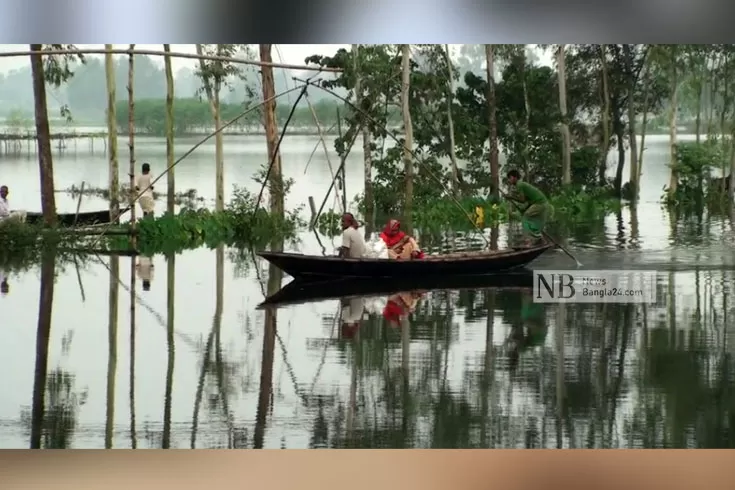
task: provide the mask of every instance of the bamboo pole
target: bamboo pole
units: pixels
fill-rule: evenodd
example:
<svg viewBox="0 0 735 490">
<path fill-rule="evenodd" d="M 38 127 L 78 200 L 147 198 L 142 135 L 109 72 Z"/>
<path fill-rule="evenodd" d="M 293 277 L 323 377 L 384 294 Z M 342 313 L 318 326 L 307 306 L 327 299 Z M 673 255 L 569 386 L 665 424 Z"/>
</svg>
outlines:
<svg viewBox="0 0 735 490">
<path fill-rule="evenodd" d="M 117 363 L 117 339 L 118 317 L 118 295 L 119 289 L 118 285 L 119 275 L 119 257 L 115 256 L 110 258 L 110 268 L 108 310 L 108 361 L 106 395 L 106 412 L 105 435 L 105 449 L 111 449 L 113 444 L 115 397 L 115 382 Z"/>
<path fill-rule="evenodd" d="M 334 170 L 329 157 L 329 153 L 328 148 L 325 141 L 325 137 L 323 132 L 322 127 L 319 121 L 315 110 L 307 94 L 304 98 L 305 98 L 311 113 L 318 132 L 318 135 L 325 154 L 325 156 L 327 163 L 332 179 L 335 179 L 335 175 Z M 337 199 L 343 202 L 340 198 L 340 193 L 337 187 L 335 187 L 335 192 Z M 342 211 L 345 212 L 346 208 L 343 207 Z"/>
<path fill-rule="evenodd" d="M 137 442 L 135 410 L 135 360 L 136 338 L 136 300 L 135 296 L 136 282 L 136 260 L 133 256 L 130 261 L 130 351 L 129 384 L 130 433 L 132 450 L 137 448 Z M 135 202 L 133 201 L 135 185 L 135 150 L 134 146 L 135 126 L 134 113 L 135 109 L 134 96 L 134 52 L 135 44 L 130 44 L 130 52 L 128 60 L 128 130 L 129 166 L 130 200 L 129 204 L 131 215 L 131 229 L 135 231 L 136 221 L 136 215 Z M 134 233 L 131 239 L 134 249 L 136 244 L 136 236 Z"/>
<path fill-rule="evenodd" d="M 167 259 L 167 320 L 166 324 L 167 336 L 167 364 L 164 403 L 164 418 L 162 442 L 162 449 L 166 449 L 170 448 L 171 431 L 171 419 L 172 401 L 173 381 L 175 362 L 175 331 L 174 322 L 175 300 L 175 255 L 171 254 Z"/>
<path fill-rule="evenodd" d="M 167 93 L 166 98 L 166 110 L 165 131 L 166 137 L 167 175 L 167 213 L 174 214 L 175 198 L 175 182 L 174 159 L 174 120 L 173 111 L 174 89 L 174 81 L 171 63 L 171 57 L 164 57 L 164 68 L 165 72 Z M 164 51 L 170 54 L 170 44 L 164 44 Z"/>
<path fill-rule="evenodd" d="M 305 65 L 300 65 L 259 61 L 225 56 L 207 55 L 201 55 L 192 53 L 172 52 L 165 52 L 153 50 L 136 50 L 134 54 L 149 56 L 161 56 L 167 58 L 181 58 L 188 59 L 227 62 L 264 67 L 310 71 L 340 73 L 344 69 L 331 67 L 320 67 Z M 0 58 L 8 57 L 29 56 L 39 55 L 44 56 L 77 54 L 130 55 L 131 49 L 114 49 L 110 48 L 100 49 L 73 49 L 41 50 L 38 44 L 39 48 L 26 51 L 16 51 L 0 52 Z"/>
<path fill-rule="evenodd" d="M 108 53 L 105 56 L 105 68 L 108 104 L 107 111 L 108 142 L 109 150 L 108 158 L 110 205 L 110 209 L 111 217 L 115 216 L 119 219 L 119 173 L 117 149 L 117 133 L 116 110 L 116 86 L 114 68 L 112 55 Z"/>
<path fill-rule="evenodd" d="M 134 99 L 134 56 L 133 51 L 136 44 L 130 44 L 130 52 L 128 60 L 128 85 L 127 89 L 128 93 L 128 135 L 129 157 L 129 174 L 130 196 L 131 228 L 135 231 L 136 219 L 135 203 L 131 200 L 134 196 L 133 192 L 135 188 L 135 162 L 134 139 L 135 130 L 134 115 L 135 104 Z M 135 237 L 133 237 L 133 245 L 135 248 Z M 134 265 L 132 276 L 134 276 Z"/>
</svg>

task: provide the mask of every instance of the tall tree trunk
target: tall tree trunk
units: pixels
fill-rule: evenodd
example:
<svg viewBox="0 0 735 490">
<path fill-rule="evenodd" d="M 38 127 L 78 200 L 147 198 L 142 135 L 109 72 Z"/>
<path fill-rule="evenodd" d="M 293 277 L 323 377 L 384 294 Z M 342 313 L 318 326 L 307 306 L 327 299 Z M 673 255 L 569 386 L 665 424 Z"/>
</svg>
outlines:
<svg viewBox="0 0 735 490">
<path fill-rule="evenodd" d="M 164 56 L 164 68 L 166 80 L 166 111 L 165 124 L 167 168 L 167 213 L 174 214 L 175 198 L 175 180 L 174 157 L 174 117 L 173 113 L 174 89 L 174 81 L 170 56 Z M 170 44 L 164 44 L 164 52 L 171 53 Z"/>
<path fill-rule="evenodd" d="M 284 210 L 284 199 L 281 158 L 280 153 L 277 148 L 278 138 L 278 132 L 275 113 L 276 108 L 273 70 L 270 65 L 261 66 L 263 97 L 266 102 L 264 106 L 264 122 L 266 134 L 269 162 L 274 161 L 270 176 L 270 210 L 277 216 L 283 216 Z M 265 63 L 272 63 L 271 50 L 272 44 L 259 44 L 260 60 Z"/>
<path fill-rule="evenodd" d="M 111 44 L 105 44 L 105 49 L 108 50 L 105 55 L 105 69 L 107 92 L 107 118 L 108 140 L 108 150 L 109 192 L 110 200 L 109 207 L 112 217 L 117 218 L 119 213 L 119 170 L 118 161 L 116 107 L 116 84 L 113 60 L 113 55 L 109 51 L 113 48 Z"/>
<path fill-rule="evenodd" d="M 565 44 L 560 44 L 558 48 L 557 57 L 558 72 L 559 98 L 561 121 L 560 127 L 562 135 L 563 143 L 562 176 L 562 181 L 563 185 L 570 185 L 572 181 L 571 178 L 571 139 L 569 126 L 567 118 L 567 102 L 566 83 L 565 60 Z"/>
<path fill-rule="evenodd" d="M 34 99 L 34 110 L 38 149 L 41 196 L 41 202 L 44 221 L 47 226 L 54 226 L 57 222 L 54 185 L 54 177 L 48 116 L 45 84 L 44 63 L 41 54 L 30 54 Z M 42 44 L 30 44 L 30 51 L 42 51 Z"/>
<path fill-rule="evenodd" d="M 363 156 L 364 168 L 364 182 L 365 230 L 366 238 L 371 234 L 375 227 L 375 201 L 372 183 L 372 136 L 370 130 L 369 124 L 362 124 L 362 131 Z M 354 88 L 357 107 L 363 109 L 362 77 L 360 57 L 359 44 L 352 44 L 353 58 L 353 66 L 355 74 L 355 84 Z M 362 121 L 365 117 L 360 113 L 357 117 Z"/>
<path fill-rule="evenodd" d="M 628 120 L 628 132 L 630 156 L 630 188 L 632 193 L 631 198 L 637 200 L 639 189 L 639 184 L 637 180 L 638 172 L 638 159 L 637 146 L 635 97 L 636 77 L 634 73 L 633 58 L 630 45 L 624 43 L 623 49 L 626 67 L 626 73 L 628 80 L 627 88 L 628 96 L 627 112 Z"/>
<path fill-rule="evenodd" d="M 220 93 L 222 80 L 216 75 L 212 77 L 204 76 L 202 80 L 209 104 L 215 127 L 216 134 L 215 135 L 215 208 L 218 212 L 224 210 L 224 171 L 223 148 L 223 136 L 221 132 Z M 201 72 L 204 74 L 208 72 L 204 60 L 199 60 Z M 196 44 L 196 50 L 198 55 L 203 55 L 203 49 L 201 44 Z M 220 49 L 220 45 L 217 45 L 217 54 L 221 56 Z M 215 78 L 213 83 L 211 78 Z"/>
<path fill-rule="evenodd" d="M 701 126 L 702 104 L 704 93 L 703 73 L 698 80 L 697 87 L 696 114 L 695 119 L 695 127 L 696 143 L 699 144 L 701 140 Z"/>
<path fill-rule="evenodd" d="M 669 120 L 670 163 L 671 167 L 670 178 L 668 192 L 669 197 L 673 197 L 677 189 L 678 183 L 678 174 L 675 167 L 676 160 L 677 132 L 678 94 L 678 68 L 676 64 L 676 56 L 674 51 L 670 65 L 670 97 Z"/>
<path fill-rule="evenodd" d="M 452 115 L 452 108 L 454 96 L 454 85 L 452 65 L 448 43 L 444 48 L 445 60 L 447 64 L 448 85 L 447 86 L 447 117 L 449 137 L 449 155 L 451 164 L 453 189 L 455 196 L 459 196 L 459 173 L 455 149 L 455 136 Z"/>
<path fill-rule="evenodd" d="M 115 388 L 116 382 L 117 356 L 118 307 L 119 291 L 119 257 L 110 257 L 110 264 L 109 288 L 108 305 L 108 360 L 106 394 L 106 413 L 105 436 L 105 449 L 111 449 L 113 445 L 114 423 L 115 396 L 116 392 Z"/>
<path fill-rule="evenodd" d="M 42 440 L 45 415 L 45 401 L 47 384 L 48 362 L 48 352 L 52 322 L 52 309 L 54 296 L 55 276 L 56 250 L 44 250 L 42 255 L 40 281 L 39 298 L 34 377 L 31 414 L 31 430 L 30 449 L 40 449 Z"/>
<path fill-rule="evenodd" d="M 520 67 L 523 91 L 525 115 L 524 120 L 524 134 L 523 159 L 523 165 L 524 179 L 531 180 L 529 175 L 530 167 L 529 157 L 530 145 L 530 101 L 526 76 L 526 65 L 527 61 L 526 52 L 526 45 L 523 43 L 520 47 Z"/>
<path fill-rule="evenodd" d="M 641 128 L 641 141 L 638 159 L 638 164 L 636 180 L 638 188 L 636 193 L 637 197 L 639 195 L 642 172 L 643 160 L 643 156 L 645 149 L 645 142 L 647 127 L 650 90 L 650 78 L 647 73 L 643 81 L 643 114 Z"/>
<path fill-rule="evenodd" d="M 172 254 L 167 257 L 167 289 L 166 293 L 167 303 L 167 316 L 166 320 L 167 340 L 167 366 L 164 403 L 164 421 L 162 443 L 162 448 L 170 448 L 171 418 L 173 378 L 175 363 L 175 322 L 175 255 Z"/>
<path fill-rule="evenodd" d="M 413 185 L 413 159 L 412 155 L 413 141 L 413 130 L 410 109 L 410 82 L 411 68 L 410 63 L 411 59 L 409 43 L 401 45 L 402 57 L 402 77 L 401 104 L 405 135 L 403 155 L 405 174 L 405 196 L 403 214 L 404 214 L 405 228 L 408 233 L 412 232 Z"/>
<path fill-rule="evenodd" d="M 277 310 L 269 307 L 264 313 L 264 327 L 259 386 L 259 391 L 255 425 L 253 437 L 253 449 L 262 449 L 264 444 L 265 432 L 268 410 L 270 406 L 272 397 L 274 357 L 277 332 Z M 268 295 L 273 294 L 280 289 L 282 282 L 282 271 L 271 264 L 268 269 L 268 276 L 267 291 Z M 282 240 L 277 243 L 271 243 L 271 250 L 283 250 L 283 244 Z"/>
<path fill-rule="evenodd" d="M 603 136 L 601 148 L 600 163 L 598 173 L 599 184 L 603 186 L 606 181 L 607 159 L 610 146 L 610 114 L 611 106 L 607 59 L 607 53 L 606 44 L 600 45 L 600 51 L 602 86 L 603 112 L 602 116 Z"/>
<path fill-rule="evenodd" d="M 499 198 L 500 178 L 498 155 L 497 126 L 496 113 L 495 88 L 494 71 L 495 66 L 494 45 L 486 43 L 485 48 L 486 64 L 487 82 L 487 98 L 489 118 L 489 136 L 491 185 L 491 196 L 496 202 Z"/>
<path fill-rule="evenodd" d="M 128 136 L 129 158 L 129 172 L 130 198 L 129 202 L 130 208 L 131 226 L 135 229 L 136 215 L 136 206 L 133 200 L 136 194 L 135 191 L 135 126 L 134 113 L 135 109 L 134 94 L 134 56 L 133 51 L 136 44 L 129 44 L 130 53 L 128 59 L 128 84 L 127 88 L 128 94 Z"/>
<path fill-rule="evenodd" d="M 216 135 L 215 138 L 215 148 L 216 170 L 215 178 L 216 180 L 216 194 L 215 207 L 216 211 L 224 211 L 224 156 L 223 143 L 222 124 L 220 106 L 220 89 L 218 86 L 214 93 L 214 118 Z"/>
</svg>

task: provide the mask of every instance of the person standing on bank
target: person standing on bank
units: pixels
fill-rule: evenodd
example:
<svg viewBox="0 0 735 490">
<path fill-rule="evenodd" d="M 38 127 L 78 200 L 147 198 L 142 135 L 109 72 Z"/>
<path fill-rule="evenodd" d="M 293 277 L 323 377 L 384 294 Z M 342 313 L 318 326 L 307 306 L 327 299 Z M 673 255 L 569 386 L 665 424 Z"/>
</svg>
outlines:
<svg viewBox="0 0 735 490">
<path fill-rule="evenodd" d="M 522 211 L 522 224 L 524 232 L 527 236 L 525 246 L 542 245 L 545 241 L 543 235 L 544 229 L 548 220 L 553 213 L 553 209 L 546 196 L 540 189 L 520 179 L 520 173 L 516 170 L 510 170 L 507 174 L 508 183 L 510 187 L 510 193 L 506 197 L 510 200 L 520 204 L 526 206 L 524 211 Z"/>
<path fill-rule="evenodd" d="M 152 182 L 152 176 L 150 172 L 150 163 L 143 163 L 141 168 L 142 174 L 137 177 L 135 185 L 136 194 L 144 191 L 138 200 L 143 213 L 143 217 L 152 216 L 154 211 L 154 198 Z"/>
<path fill-rule="evenodd" d="M 351 213 L 344 213 L 342 217 L 342 226 L 343 230 L 342 237 L 342 244 L 338 250 L 339 257 L 346 258 L 361 258 L 365 256 L 367 249 L 363 236 L 358 230 L 359 224 L 355 218 Z"/>
</svg>

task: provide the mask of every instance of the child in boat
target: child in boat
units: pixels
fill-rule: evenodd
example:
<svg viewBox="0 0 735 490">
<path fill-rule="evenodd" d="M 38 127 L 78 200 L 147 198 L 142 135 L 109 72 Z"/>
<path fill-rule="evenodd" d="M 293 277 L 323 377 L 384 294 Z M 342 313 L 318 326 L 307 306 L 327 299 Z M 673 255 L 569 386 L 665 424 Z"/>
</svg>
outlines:
<svg viewBox="0 0 735 490">
<path fill-rule="evenodd" d="M 150 163 L 143 163 L 141 170 L 142 174 L 137 177 L 135 184 L 135 191 L 139 193 L 143 191 L 138 200 L 144 217 L 151 215 L 152 217 L 154 210 L 154 198 L 152 182 L 152 176 L 150 172 Z"/>
<path fill-rule="evenodd" d="M 400 222 L 392 218 L 386 225 L 380 237 L 385 243 L 388 250 L 389 259 L 423 259 L 425 255 L 414 238 L 404 232 L 400 228 Z"/>
<path fill-rule="evenodd" d="M 553 209 L 546 196 L 543 192 L 534 186 L 520 179 L 520 173 L 516 170 L 512 170 L 507 173 L 508 184 L 512 190 L 506 198 L 526 206 L 525 210 L 522 213 L 522 223 L 523 229 L 527 237 L 525 245 L 530 246 L 542 244 L 545 241 L 543 235 L 546 223 L 553 213 Z"/>
</svg>

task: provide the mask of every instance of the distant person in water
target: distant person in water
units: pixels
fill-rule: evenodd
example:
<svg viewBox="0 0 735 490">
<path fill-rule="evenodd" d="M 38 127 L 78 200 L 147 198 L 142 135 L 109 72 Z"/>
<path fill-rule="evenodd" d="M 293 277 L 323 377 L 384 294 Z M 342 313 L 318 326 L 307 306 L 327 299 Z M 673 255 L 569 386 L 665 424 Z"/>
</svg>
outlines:
<svg viewBox="0 0 735 490">
<path fill-rule="evenodd" d="M 415 239 L 401 230 L 401 225 L 398 220 L 393 219 L 389 220 L 380 236 L 386 245 L 388 252 L 389 258 L 394 259 L 423 259 L 424 255 Z"/>
<path fill-rule="evenodd" d="M 536 187 L 522 180 L 520 174 L 517 170 L 512 170 L 507 173 L 507 178 L 510 188 L 510 192 L 506 197 L 510 200 L 522 205 L 522 223 L 525 236 L 527 234 L 524 246 L 542 245 L 545 241 L 543 235 L 544 229 L 548 220 L 553 213 L 553 208 L 544 193 Z"/>
<path fill-rule="evenodd" d="M 338 250 L 339 257 L 348 258 L 361 258 L 365 256 L 367 248 L 363 235 L 358 231 L 359 223 L 351 213 L 344 213 L 342 217 L 341 223 L 343 231 L 342 236 L 342 243 Z"/>
<path fill-rule="evenodd" d="M 152 175 L 150 172 L 150 163 L 143 163 L 141 169 L 141 174 L 136 178 L 135 189 L 136 193 L 143 191 L 138 200 L 144 217 L 152 216 L 154 212 L 154 196 L 152 182 Z"/>
<path fill-rule="evenodd" d="M 6 220 L 14 219 L 21 222 L 25 222 L 26 216 L 26 211 L 11 211 L 8 199 L 9 189 L 5 184 L 0 187 L 0 222 Z"/>
</svg>

